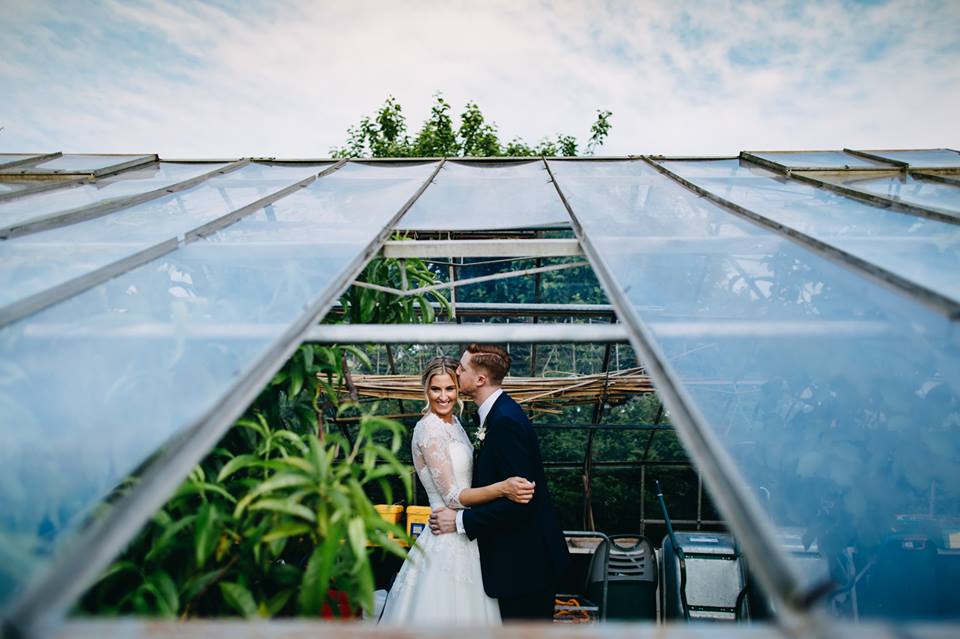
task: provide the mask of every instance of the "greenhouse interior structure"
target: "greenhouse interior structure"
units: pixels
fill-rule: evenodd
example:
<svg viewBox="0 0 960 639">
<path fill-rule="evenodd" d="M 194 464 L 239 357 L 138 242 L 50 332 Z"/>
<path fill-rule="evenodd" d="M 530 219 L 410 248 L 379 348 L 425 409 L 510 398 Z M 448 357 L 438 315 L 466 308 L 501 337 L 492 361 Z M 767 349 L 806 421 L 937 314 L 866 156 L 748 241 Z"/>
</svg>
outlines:
<svg viewBox="0 0 960 639">
<path fill-rule="evenodd" d="M 506 344 L 515 363 L 503 386 L 527 408 L 541 443 L 547 475 L 577 571 L 558 595 L 555 624 L 522 632 L 600 637 L 612 634 L 842 636 L 955 636 L 960 607 L 960 152 L 951 149 L 744 152 L 732 157 L 412 158 L 173 160 L 150 155 L 0 154 L 0 588 L 3 636 L 331 635 L 382 636 L 372 624 L 288 618 L 256 623 L 176 613 L 166 623 L 97 614 L 90 591 L 231 429 L 303 345 L 351 345 L 347 393 L 357 405 L 412 426 L 422 403 L 418 373 L 424 359 L 479 341 Z M 349 300 L 389 299 L 413 306 L 417 321 L 364 321 L 377 312 Z M 411 495 L 370 496 L 407 513 L 426 503 L 414 478 Z M 402 281 L 369 281 L 372 263 L 390 264 Z M 337 414 L 330 423 L 349 441 L 358 419 Z M 451 636 L 440 629 L 410 629 L 410 636 Z M 409 432 L 398 454 L 409 464 Z M 377 586 L 392 565 L 377 564 Z M 523 634 L 507 626 L 497 636 Z"/>
</svg>

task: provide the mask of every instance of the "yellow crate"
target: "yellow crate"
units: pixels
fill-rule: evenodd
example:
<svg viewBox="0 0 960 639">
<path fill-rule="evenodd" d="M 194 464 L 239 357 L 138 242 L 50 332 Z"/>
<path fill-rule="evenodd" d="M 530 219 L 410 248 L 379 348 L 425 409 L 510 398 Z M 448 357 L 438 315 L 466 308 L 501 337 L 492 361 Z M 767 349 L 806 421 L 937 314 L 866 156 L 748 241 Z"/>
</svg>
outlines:
<svg viewBox="0 0 960 639">
<path fill-rule="evenodd" d="M 383 519 L 392 523 L 399 524 L 405 508 L 401 505 L 389 505 L 377 504 L 375 507 L 376 511 L 380 514 Z"/>
<path fill-rule="evenodd" d="M 426 506 L 408 506 L 406 509 L 406 518 L 407 532 L 411 537 L 416 538 L 426 527 L 432 511 L 430 507 Z"/>
</svg>

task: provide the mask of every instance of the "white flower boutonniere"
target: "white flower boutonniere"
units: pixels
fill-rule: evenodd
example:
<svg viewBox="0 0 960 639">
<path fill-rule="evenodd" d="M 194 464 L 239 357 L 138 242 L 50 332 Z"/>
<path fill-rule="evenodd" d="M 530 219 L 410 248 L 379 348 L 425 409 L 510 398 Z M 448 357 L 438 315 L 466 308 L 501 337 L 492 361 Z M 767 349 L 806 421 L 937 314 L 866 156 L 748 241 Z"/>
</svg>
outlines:
<svg viewBox="0 0 960 639">
<path fill-rule="evenodd" d="M 479 448 L 483 442 L 485 438 L 486 434 L 486 424 L 484 423 L 479 426 L 475 433 L 475 440 L 474 444 L 475 448 Z"/>
</svg>

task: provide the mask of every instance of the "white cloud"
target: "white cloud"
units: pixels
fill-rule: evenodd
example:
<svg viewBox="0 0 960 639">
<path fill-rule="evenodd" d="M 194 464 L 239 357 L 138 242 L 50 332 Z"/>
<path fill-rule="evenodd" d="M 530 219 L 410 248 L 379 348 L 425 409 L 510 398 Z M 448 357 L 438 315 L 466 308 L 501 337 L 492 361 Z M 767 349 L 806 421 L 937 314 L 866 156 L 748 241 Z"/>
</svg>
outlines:
<svg viewBox="0 0 960 639">
<path fill-rule="evenodd" d="M 604 153 L 730 153 L 749 148 L 798 148 L 960 146 L 954 114 L 960 104 L 960 3 L 932 2 L 917 7 L 897 3 L 859 8 L 840 3 L 610 3 L 322 2 L 294 1 L 228 9 L 196 3 L 108 3 L 103 5 L 14 3 L 0 32 L 0 81 L 14 93 L 0 104 L 1 150 L 155 151 L 166 157 L 264 155 L 318 158 L 343 141 L 347 127 L 375 109 L 389 93 L 400 99 L 413 129 L 427 116 L 432 94 L 441 89 L 457 109 L 474 99 L 507 139 L 517 134 L 531 141 L 563 132 L 585 138 L 597 107 L 614 111 L 614 128 Z"/>
</svg>

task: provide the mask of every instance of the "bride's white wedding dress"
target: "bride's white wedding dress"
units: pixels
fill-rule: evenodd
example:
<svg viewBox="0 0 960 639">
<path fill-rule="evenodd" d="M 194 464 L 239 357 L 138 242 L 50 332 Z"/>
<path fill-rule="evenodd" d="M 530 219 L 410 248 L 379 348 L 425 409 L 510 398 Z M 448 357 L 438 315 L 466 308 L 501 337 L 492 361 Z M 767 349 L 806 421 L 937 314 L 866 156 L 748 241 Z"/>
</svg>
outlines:
<svg viewBox="0 0 960 639">
<path fill-rule="evenodd" d="M 385 603 L 381 624 L 398 625 L 485 625 L 501 623 L 498 602 L 484 593 L 477 543 L 458 533 L 434 535 L 427 526 L 416 541 L 400 570 Z M 457 499 L 462 489 L 470 487 L 472 478 L 473 448 L 459 421 L 449 424 L 430 411 L 419 421 L 413 433 L 412 450 L 415 469 L 426 491 L 431 508 L 464 508 Z"/>
</svg>

